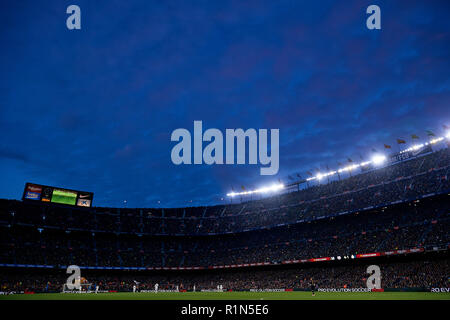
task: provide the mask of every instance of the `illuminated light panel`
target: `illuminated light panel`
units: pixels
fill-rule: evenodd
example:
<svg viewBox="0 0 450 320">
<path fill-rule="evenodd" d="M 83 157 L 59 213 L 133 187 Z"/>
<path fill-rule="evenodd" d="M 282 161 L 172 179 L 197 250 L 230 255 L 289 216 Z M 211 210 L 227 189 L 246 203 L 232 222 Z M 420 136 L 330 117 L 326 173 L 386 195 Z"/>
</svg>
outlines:
<svg viewBox="0 0 450 320">
<path fill-rule="evenodd" d="M 371 161 L 374 165 L 380 165 L 384 163 L 387 159 L 385 155 L 381 155 L 377 154 L 379 155 L 374 155 Z"/>
<path fill-rule="evenodd" d="M 370 161 L 367 161 L 350 165 L 339 169 L 336 171 L 332 171 L 324 173 L 319 172 L 315 176 L 307 178 L 306 181 L 319 180 L 319 181 L 327 177 L 332 176 L 338 173 L 349 172 L 360 167 L 363 167 L 372 164 L 376 165 L 380 165 L 384 163 L 387 159 L 386 155 L 378 154 L 373 157 Z M 257 193 L 264 193 L 278 191 L 284 188 L 284 184 L 277 184 L 271 186 L 249 191 L 239 192 L 231 192 L 226 195 L 232 197 L 240 195 L 247 195 Z M 420 149 L 428 145 L 437 143 L 444 140 L 445 138 L 450 139 L 450 131 L 443 137 L 438 137 L 431 140 L 422 144 L 413 145 L 412 147 L 403 150 L 399 152 L 401 154 L 406 152 L 415 151 Z"/>
</svg>

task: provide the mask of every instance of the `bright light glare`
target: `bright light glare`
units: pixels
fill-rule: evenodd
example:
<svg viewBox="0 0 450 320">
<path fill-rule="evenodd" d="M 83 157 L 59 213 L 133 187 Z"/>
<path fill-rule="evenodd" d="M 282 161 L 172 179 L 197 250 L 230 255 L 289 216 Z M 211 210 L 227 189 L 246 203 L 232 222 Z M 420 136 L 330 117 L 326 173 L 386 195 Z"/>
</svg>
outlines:
<svg viewBox="0 0 450 320">
<path fill-rule="evenodd" d="M 227 194 L 227 196 L 232 197 L 242 195 L 248 195 L 258 193 L 276 192 L 284 188 L 284 185 L 282 184 L 275 184 L 270 186 L 259 188 L 260 189 L 246 191 L 240 192 L 232 192 Z"/>
<path fill-rule="evenodd" d="M 374 155 L 372 158 L 372 163 L 376 165 L 380 165 L 384 163 L 386 160 L 386 156 L 382 155 Z"/>
<path fill-rule="evenodd" d="M 387 157 L 381 154 L 373 155 L 372 160 L 359 163 L 349 165 L 345 167 L 340 168 L 334 171 L 317 173 L 317 174 L 306 179 L 307 182 L 315 180 L 319 181 L 326 177 L 327 177 L 346 172 L 350 172 L 360 167 L 363 167 L 372 164 L 378 166 L 382 164 L 387 161 Z M 242 195 L 247 195 L 255 193 L 261 193 L 274 192 L 285 188 L 284 184 L 275 184 L 269 187 L 265 187 L 255 190 L 240 192 L 233 192 L 226 194 L 231 197 Z M 408 152 L 420 150 L 422 148 L 426 146 L 432 145 L 442 141 L 446 138 L 450 140 L 450 131 L 445 132 L 445 136 L 437 137 L 421 144 L 416 144 L 410 147 L 399 152 L 401 154 Z"/>
</svg>

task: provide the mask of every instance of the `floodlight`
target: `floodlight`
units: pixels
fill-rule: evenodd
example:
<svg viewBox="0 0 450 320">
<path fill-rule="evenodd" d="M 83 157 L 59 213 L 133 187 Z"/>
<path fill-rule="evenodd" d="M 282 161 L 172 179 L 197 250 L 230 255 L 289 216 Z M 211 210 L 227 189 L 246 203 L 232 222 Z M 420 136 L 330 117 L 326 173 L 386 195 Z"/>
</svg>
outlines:
<svg viewBox="0 0 450 320">
<path fill-rule="evenodd" d="M 370 161 L 364 161 L 360 163 L 354 163 L 350 160 L 352 163 L 333 171 L 321 173 L 320 172 L 313 176 L 308 172 L 312 176 L 306 179 L 307 182 L 316 180 L 319 181 L 326 177 L 334 176 L 336 174 L 350 172 L 359 168 L 362 168 L 370 164 L 377 166 L 381 166 L 383 164 L 388 160 L 386 155 L 380 154 L 374 154 Z M 258 189 L 240 192 L 232 192 L 227 194 L 227 196 L 232 197 L 244 195 L 248 195 L 256 193 L 264 193 L 275 192 L 285 188 L 283 184 L 280 183 Z M 435 144 L 446 139 L 450 141 L 450 130 L 447 130 L 444 136 L 437 137 L 427 142 L 420 144 L 416 144 L 406 149 L 399 151 L 400 154 L 404 154 L 406 152 L 416 151 L 426 146 Z M 352 256 L 347 256 L 348 260 Z M 345 259 L 344 255 L 343 257 L 339 257 Z"/>
<path fill-rule="evenodd" d="M 242 195 L 247 195 L 257 193 L 262 193 L 273 192 L 278 191 L 284 188 L 284 185 L 280 183 L 281 184 L 274 184 L 270 186 L 260 188 L 255 190 L 251 190 L 242 192 L 232 192 L 227 194 L 227 196 L 232 197 Z"/>
<path fill-rule="evenodd" d="M 386 160 L 386 156 L 379 154 L 378 155 L 374 155 L 372 158 L 372 163 L 376 165 L 380 165 L 384 163 Z"/>
</svg>

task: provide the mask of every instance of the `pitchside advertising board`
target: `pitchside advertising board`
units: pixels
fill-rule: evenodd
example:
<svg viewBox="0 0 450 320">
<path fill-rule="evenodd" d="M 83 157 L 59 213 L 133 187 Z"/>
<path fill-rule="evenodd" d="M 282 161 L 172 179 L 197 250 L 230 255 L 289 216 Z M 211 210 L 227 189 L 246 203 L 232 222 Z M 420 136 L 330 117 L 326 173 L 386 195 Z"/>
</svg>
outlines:
<svg viewBox="0 0 450 320">
<path fill-rule="evenodd" d="M 93 193 L 89 192 L 79 191 L 42 185 L 31 183 L 26 183 L 25 188 L 22 199 L 27 200 L 51 203 L 54 203 L 68 205 L 82 207 L 91 207 L 93 199 Z"/>
</svg>

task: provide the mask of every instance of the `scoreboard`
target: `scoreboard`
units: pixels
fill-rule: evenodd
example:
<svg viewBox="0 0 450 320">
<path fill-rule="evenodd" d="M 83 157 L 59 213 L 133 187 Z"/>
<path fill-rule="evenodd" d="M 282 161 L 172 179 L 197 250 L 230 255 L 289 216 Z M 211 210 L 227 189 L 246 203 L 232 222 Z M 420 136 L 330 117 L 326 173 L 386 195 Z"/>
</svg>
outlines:
<svg viewBox="0 0 450 320">
<path fill-rule="evenodd" d="M 23 195 L 22 200 L 27 200 L 51 203 L 63 204 L 67 205 L 83 207 L 91 207 L 93 199 L 93 193 L 73 190 L 62 188 L 48 186 L 31 183 L 26 183 Z"/>
</svg>

